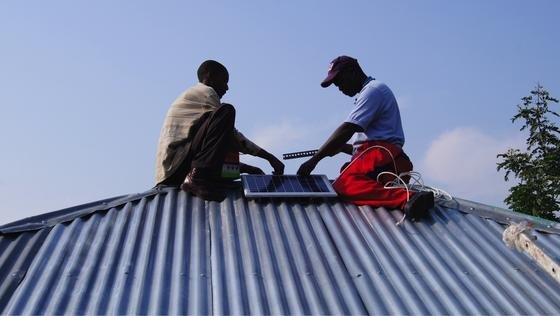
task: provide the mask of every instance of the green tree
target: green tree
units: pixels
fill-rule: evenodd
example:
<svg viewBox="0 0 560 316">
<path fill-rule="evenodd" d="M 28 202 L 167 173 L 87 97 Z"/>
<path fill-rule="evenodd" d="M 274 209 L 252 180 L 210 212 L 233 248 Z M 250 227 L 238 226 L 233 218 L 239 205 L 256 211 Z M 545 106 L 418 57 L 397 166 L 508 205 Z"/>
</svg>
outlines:
<svg viewBox="0 0 560 316">
<path fill-rule="evenodd" d="M 505 170 L 505 181 L 509 180 L 511 173 L 520 182 L 509 189 L 510 195 L 503 201 L 513 210 L 548 219 L 555 219 L 553 212 L 560 210 L 560 130 L 553 120 L 559 118 L 559 114 L 549 109 L 549 104 L 558 103 L 558 100 L 554 98 L 539 84 L 530 94 L 522 99 L 522 104 L 517 105 L 518 112 L 512 119 L 512 123 L 518 120 L 523 120 L 523 125 L 520 130 L 527 130 L 529 135 L 526 141 L 526 150 L 514 149 L 509 149 L 504 153 L 496 155 L 502 159 L 497 165 L 497 170 Z"/>
</svg>

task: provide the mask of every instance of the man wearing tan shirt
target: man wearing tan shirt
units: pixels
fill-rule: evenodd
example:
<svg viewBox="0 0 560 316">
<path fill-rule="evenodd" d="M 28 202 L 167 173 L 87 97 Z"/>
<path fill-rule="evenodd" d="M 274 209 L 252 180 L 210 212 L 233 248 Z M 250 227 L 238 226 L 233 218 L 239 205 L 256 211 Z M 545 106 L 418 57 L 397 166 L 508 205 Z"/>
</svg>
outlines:
<svg viewBox="0 0 560 316">
<path fill-rule="evenodd" d="M 234 128 L 235 111 L 234 106 L 219 102 L 228 89 L 229 74 L 224 65 L 212 60 L 207 60 L 201 64 L 197 72 L 199 83 L 183 92 L 174 102 L 168 112 L 161 131 L 156 162 L 156 186 L 164 185 L 179 186 L 184 190 L 206 200 L 222 201 L 225 197 L 225 190 L 227 179 L 232 177 L 232 167 L 235 178 L 235 171 L 241 173 L 263 174 L 261 169 L 238 162 L 238 152 L 249 154 L 268 160 L 274 170 L 273 174 L 283 174 L 284 164 L 273 155 L 256 145 Z"/>
</svg>

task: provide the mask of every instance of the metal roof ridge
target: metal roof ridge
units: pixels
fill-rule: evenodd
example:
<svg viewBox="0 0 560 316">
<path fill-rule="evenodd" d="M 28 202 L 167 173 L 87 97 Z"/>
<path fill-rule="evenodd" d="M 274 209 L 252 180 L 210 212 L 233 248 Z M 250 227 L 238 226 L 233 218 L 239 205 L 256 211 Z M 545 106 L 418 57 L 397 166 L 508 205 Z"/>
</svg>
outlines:
<svg viewBox="0 0 560 316">
<path fill-rule="evenodd" d="M 533 224 L 533 229 L 540 231 L 549 233 L 560 234 L 560 223 L 531 215 L 485 204 L 455 197 L 450 201 L 443 201 L 439 202 L 442 206 L 456 209 L 464 213 L 472 214 L 484 218 L 490 219 L 502 224 L 521 223 L 519 222 L 527 221 Z"/>
<path fill-rule="evenodd" d="M 88 203 L 75 206 L 22 219 L 17 221 L 0 226 L 0 234 L 6 234 L 37 230 L 49 227 L 53 227 L 57 224 L 70 221 L 76 218 L 85 216 L 95 212 L 107 210 L 114 207 L 154 195 L 176 189 L 176 187 L 170 186 L 162 186 L 153 188 L 141 193 L 123 195 Z M 560 234 L 560 223 L 529 215 L 464 199 L 454 197 L 452 201 L 437 201 L 441 206 L 458 210 L 464 213 L 472 214 L 484 218 L 490 219 L 502 224 L 510 224 L 525 221 L 532 223 L 535 230 L 541 231 L 549 233 Z M 239 186 L 229 188 L 239 190 Z M 341 200 L 342 204 L 347 202 Z"/>
<path fill-rule="evenodd" d="M 140 193 L 117 196 L 92 202 L 70 207 L 25 218 L 0 226 L 0 234 L 6 234 L 37 230 L 54 226 L 57 224 L 67 222 L 79 217 L 83 217 L 92 213 L 105 210 L 152 195 L 158 194 L 163 191 L 169 191 L 171 187 L 164 187 L 160 188 L 153 188 L 147 191 Z"/>
</svg>

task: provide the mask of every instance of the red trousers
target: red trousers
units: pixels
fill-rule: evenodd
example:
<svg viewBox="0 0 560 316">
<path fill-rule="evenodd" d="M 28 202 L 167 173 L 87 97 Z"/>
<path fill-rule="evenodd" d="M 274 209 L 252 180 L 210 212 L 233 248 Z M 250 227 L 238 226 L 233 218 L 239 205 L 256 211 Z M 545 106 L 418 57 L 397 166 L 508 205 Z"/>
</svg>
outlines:
<svg viewBox="0 0 560 316">
<path fill-rule="evenodd" d="M 396 178 L 390 175 L 381 175 L 379 183 L 376 179 L 380 172 L 387 171 L 399 174 L 403 172 L 408 172 L 413 169 L 413 165 L 401 148 L 390 143 L 381 141 L 371 141 L 361 145 L 358 150 L 352 158 L 351 162 L 342 167 L 348 166 L 345 170 L 341 170 L 341 175 L 333 182 L 333 187 L 342 198 L 352 203 L 359 205 L 370 205 L 374 207 L 385 207 L 395 209 L 402 209 L 407 201 L 407 193 L 405 189 L 385 189 L 384 184 Z M 411 177 L 404 177 L 403 180 L 407 183 Z M 395 172 L 395 163 L 397 169 Z"/>
</svg>

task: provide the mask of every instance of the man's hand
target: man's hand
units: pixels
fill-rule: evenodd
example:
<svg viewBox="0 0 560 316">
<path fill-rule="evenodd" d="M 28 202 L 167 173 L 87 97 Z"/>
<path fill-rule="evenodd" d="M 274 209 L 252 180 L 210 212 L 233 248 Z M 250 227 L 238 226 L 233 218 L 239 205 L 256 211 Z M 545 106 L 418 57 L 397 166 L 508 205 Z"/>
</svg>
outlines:
<svg viewBox="0 0 560 316">
<path fill-rule="evenodd" d="M 312 157 L 312 158 L 305 162 L 301 165 L 297 172 L 298 175 L 310 175 L 311 173 L 315 168 L 319 161 Z"/>
<path fill-rule="evenodd" d="M 351 146 L 345 143 L 351 138 L 354 133 L 364 131 L 359 125 L 351 123 L 344 122 L 337 128 L 325 143 L 321 146 L 316 154 L 310 159 L 301 165 L 297 173 L 299 175 L 309 175 L 317 165 L 319 161 L 328 156 L 332 156 L 342 151 L 349 153 L 351 153 Z"/>
<path fill-rule="evenodd" d="M 270 156 L 269 162 L 272 167 L 275 170 L 271 173 L 274 175 L 282 175 L 284 172 L 285 165 L 278 159 L 274 156 L 272 156 L 271 158 Z"/>
<path fill-rule="evenodd" d="M 272 174 L 275 175 L 282 175 L 284 172 L 285 165 L 277 158 L 272 154 L 263 149 L 261 149 L 255 156 L 260 157 L 267 160 L 270 164 L 274 170 L 273 170 Z"/>
</svg>

